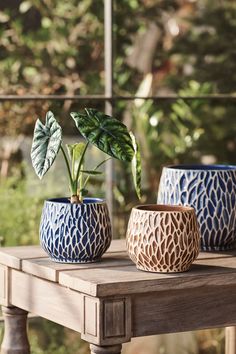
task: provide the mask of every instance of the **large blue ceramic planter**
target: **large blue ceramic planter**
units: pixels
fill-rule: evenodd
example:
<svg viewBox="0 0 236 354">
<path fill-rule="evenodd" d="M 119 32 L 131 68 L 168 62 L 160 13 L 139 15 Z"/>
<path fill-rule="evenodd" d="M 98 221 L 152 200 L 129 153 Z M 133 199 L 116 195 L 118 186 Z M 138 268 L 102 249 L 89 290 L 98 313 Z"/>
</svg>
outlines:
<svg viewBox="0 0 236 354">
<path fill-rule="evenodd" d="M 201 248 L 208 251 L 215 250 L 222 250 L 231 249 L 236 247 L 236 166 L 218 165 L 177 165 L 163 168 L 163 170 L 160 182 L 158 196 L 158 203 L 167 204 L 177 204 L 188 205 L 194 207 L 196 212 L 201 234 Z"/>
<path fill-rule="evenodd" d="M 85 263 L 98 261 L 110 245 L 112 237 L 111 226 L 108 209 L 106 203 L 100 199 L 85 198 L 83 204 L 71 204 L 67 198 L 53 199 L 45 201 L 44 207 L 42 213 L 40 228 L 40 241 L 43 248 L 48 254 L 52 260 L 65 263 Z"/>
</svg>

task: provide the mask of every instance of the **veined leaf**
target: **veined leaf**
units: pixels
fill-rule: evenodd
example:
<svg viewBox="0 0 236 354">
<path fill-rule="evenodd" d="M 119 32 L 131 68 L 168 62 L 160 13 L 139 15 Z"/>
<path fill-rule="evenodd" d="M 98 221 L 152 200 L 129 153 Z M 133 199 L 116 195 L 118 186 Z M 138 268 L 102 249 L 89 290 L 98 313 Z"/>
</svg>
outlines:
<svg viewBox="0 0 236 354">
<path fill-rule="evenodd" d="M 130 131 L 130 136 L 131 136 L 135 153 L 134 154 L 132 161 L 132 171 L 135 188 L 138 198 L 141 199 L 141 159 L 139 147 L 135 137 L 133 133 L 131 132 Z"/>
<path fill-rule="evenodd" d="M 77 169 L 82 155 L 85 148 L 85 144 L 81 142 L 81 143 L 72 144 L 68 144 L 66 145 L 69 157 L 70 157 L 72 168 L 72 177 L 74 180 L 75 176 L 75 172 Z"/>
<path fill-rule="evenodd" d="M 33 139 L 31 151 L 31 157 L 33 166 L 36 173 L 40 179 L 42 178 L 52 165 L 57 155 L 61 145 L 62 137 L 62 131 L 60 126 L 57 122 L 52 112 L 48 111 L 46 115 L 46 120 L 45 125 L 38 119 L 36 122 L 35 126 Z"/>
<path fill-rule="evenodd" d="M 76 126 L 80 132 L 85 138 L 89 142 L 97 147 L 104 152 L 111 156 L 120 160 L 131 162 L 134 155 L 134 150 L 131 138 L 128 131 L 126 126 L 122 123 L 116 119 L 102 113 L 94 109 L 85 109 L 85 114 L 73 112 L 71 113 L 71 117 L 74 119 Z"/>
<path fill-rule="evenodd" d="M 103 174 L 103 172 L 94 170 L 81 170 L 81 172 L 86 174 L 93 175 L 99 175 Z"/>
<path fill-rule="evenodd" d="M 66 144 L 67 149 L 70 159 L 76 161 L 80 158 L 85 147 L 85 144 L 81 142 L 82 143 L 70 144 Z"/>
</svg>

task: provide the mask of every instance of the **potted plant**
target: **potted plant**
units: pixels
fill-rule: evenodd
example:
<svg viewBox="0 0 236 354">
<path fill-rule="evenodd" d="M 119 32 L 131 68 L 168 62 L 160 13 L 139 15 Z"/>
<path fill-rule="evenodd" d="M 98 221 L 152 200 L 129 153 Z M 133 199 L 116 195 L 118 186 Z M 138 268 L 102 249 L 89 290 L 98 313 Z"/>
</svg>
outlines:
<svg viewBox="0 0 236 354">
<path fill-rule="evenodd" d="M 119 160 L 132 163 L 132 169 L 135 187 L 138 197 L 140 197 L 141 167 L 139 150 L 134 135 L 130 133 L 125 125 L 116 119 L 94 109 L 85 109 L 83 113 L 75 112 L 70 113 L 78 130 L 86 141 L 64 146 L 62 139 L 62 129 L 51 111 L 47 112 L 45 125 L 38 119 L 35 126 L 31 152 L 32 164 L 37 175 L 41 179 L 51 167 L 60 151 L 63 155 L 69 180 L 70 198 L 66 197 L 54 199 L 50 199 L 45 202 L 42 214 L 40 228 L 40 238 L 41 244 L 44 249 L 54 261 L 68 263 L 84 263 L 98 261 L 109 246 L 112 238 L 111 227 L 108 209 L 105 201 L 98 198 L 86 198 L 88 184 L 90 176 L 100 174 L 99 168 L 105 163 L 107 159 L 100 162 L 91 170 L 86 169 L 86 159 L 89 144 L 93 145 L 110 156 Z"/>
</svg>

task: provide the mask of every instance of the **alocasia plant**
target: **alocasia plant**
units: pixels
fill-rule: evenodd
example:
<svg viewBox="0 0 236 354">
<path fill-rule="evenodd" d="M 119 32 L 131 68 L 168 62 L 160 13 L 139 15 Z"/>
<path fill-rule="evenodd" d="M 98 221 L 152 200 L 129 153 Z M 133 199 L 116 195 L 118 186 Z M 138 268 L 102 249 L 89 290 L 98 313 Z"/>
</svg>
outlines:
<svg viewBox="0 0 236 354">
<path fill-rule="evenodd" d="M 87 192 L 86 188 L 91 175 L 98 175 L 102 173 L 98 170 L 108 159 L 101 161 L 91 170 L 85 169 L 85 156 L 90 143 L 108 155 L 119 160 L 132 163 L 132 171 L 136 192 L 139 198 L 141 197 L 141 161 L 139 149 L 135 137 L 131 132 L 129 133 L 127 127 L 118 120 L 94 109 L 89 109 L 85 108 L 84 113 L 74 112 L 70 114 L 74 121 L 76 126 L 80 133 L 84 138 L 86 142 L 81 142 L 64 147 L 62 143 L 62 130 L 53 113 L 49 111 L 46 115 L 46 120 L 44 125 L 38 118 L 35 125 L 31 154 L 32 163 L 36 173 L 40 179 L 42 178 L 52 165 L 60 149 L 65 161 L 69 179 L 69 185 L 71 193 L 71 203 L 81 203 Z"/>
</svg>

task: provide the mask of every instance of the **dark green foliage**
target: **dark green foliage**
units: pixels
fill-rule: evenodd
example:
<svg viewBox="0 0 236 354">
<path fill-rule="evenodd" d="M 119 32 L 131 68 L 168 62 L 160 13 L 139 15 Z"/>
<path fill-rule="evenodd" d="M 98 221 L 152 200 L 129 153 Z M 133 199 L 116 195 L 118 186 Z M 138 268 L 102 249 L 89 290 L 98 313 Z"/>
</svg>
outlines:
<svg viewBox="0 0 236 354">
<path fill-rule="evenodd" d="M 85 114 L 73 112 L 72 111 L 71 115 L 75 122 L 76 126 L 80 132 L 90 143 L 94 145 L 107 154 L 122 161 L 131 162 L 134 154 L 134 150 L 131 138 L 128 131 L 126 126 L 122 123 L 117 120 L 98 111 L 94 109 L 85 109 Z"/>
<path fill-rule="evenodd" d="M 220 1 L 204 1 L 204 6 L 197 6 L 193 15 L 187 16 L 185 20 L 189 22 L 189 30 L 178 37 L 171 49 L 171 54 L 178 54 L 178 67 L 180 75 L 173 78 L 178 87 L 182 86 L 186 83 L 186 79 L 190 80 L 192 79 L 196 80 L 200 83 L 211 83 L 213 92 L 217 93 L 231 93 L 235 91 L 236 81 L 236 75 L 235 66 L 236 54 L 235 50 L 236 42 L 236 24 L 235 20 L 236 8 L 236 3 L 230 0 Z M 192 68 L 192 72 L 186 76 L 183 70 L 189 64 Z"/>
</svg>

